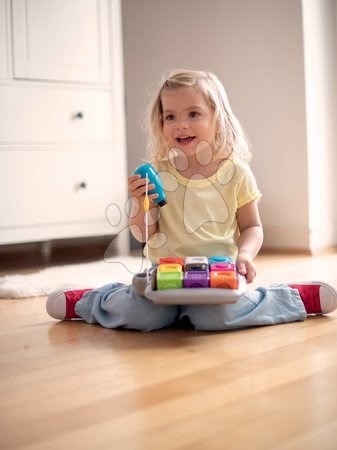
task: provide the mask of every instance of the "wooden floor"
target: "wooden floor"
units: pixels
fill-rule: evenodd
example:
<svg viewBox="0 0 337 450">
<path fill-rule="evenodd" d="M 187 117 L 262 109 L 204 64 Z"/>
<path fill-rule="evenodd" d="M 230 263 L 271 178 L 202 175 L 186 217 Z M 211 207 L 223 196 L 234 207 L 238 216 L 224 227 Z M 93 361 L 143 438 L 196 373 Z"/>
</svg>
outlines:
<svg viewBox="0 0 337 450">
<path fill-rule="evenodd" d="M 45 297 L 20 300 L 0 300 L 0 450 L 7 450 L 87 450 L 210 449 L 248 450 L 263 449 L 321 450 L 337 448 L 337 314 L 310 317 L 304 322 L 226 332 L 211 333 L 177 329 L 167 329 L 150 333 L 110 330 L 78 321 L 57 323 L 45 313 Z M 318 257 L 300 256 L 262 256 L 257 259 L 258 279 L 261 284 L 277 281 L 322 278 L 337 285 L 337 253 Z"/>
</svg>

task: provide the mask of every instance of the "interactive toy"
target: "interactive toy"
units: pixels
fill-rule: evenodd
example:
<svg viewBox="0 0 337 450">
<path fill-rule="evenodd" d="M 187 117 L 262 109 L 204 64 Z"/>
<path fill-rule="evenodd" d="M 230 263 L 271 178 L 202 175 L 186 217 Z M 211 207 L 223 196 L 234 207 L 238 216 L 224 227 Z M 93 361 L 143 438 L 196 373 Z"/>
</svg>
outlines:
<svg viewBox="0 0 337 450">
<path fill-rule="evenodd" d="M 230 258 L 225 256 L 221 257 L 216 256 L 208 258 L 203 256 L 196 257 L 188 257 L 184 259 L 172 257 L 160 259 L 160 264 L 152 271 L 150 283 L 146 286 L 144 293 L 145 297 L 158 304 L 205 304 L 234 303 L 245 293 L 246 287 L 246 279 L 237 272 L 235 264 Z"/>
<path fill-rule="evenodd" d="M 150 181 L 150 183 L 155 185 L 155 188 L 148 191 L 148 194 L 153 194 L 157 192 L 158 196 L 156 199 L 152 200 L 161 207 L 167 204 L 167 198 L 164 190 L 162 184 L 161 180 L 158 173 L 152 165 L 148 163 L 138 166 L 133 173 L 141 175 L 142 178 L 148 178 Z"/>
</svg>

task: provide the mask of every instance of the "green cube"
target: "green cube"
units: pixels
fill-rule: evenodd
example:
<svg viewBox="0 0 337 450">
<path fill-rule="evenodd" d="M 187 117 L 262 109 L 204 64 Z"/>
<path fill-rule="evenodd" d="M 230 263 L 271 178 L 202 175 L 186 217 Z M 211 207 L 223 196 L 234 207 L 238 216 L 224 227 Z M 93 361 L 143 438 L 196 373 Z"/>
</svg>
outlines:
<svg viewBox="0 0 337 450">
<path fill-rule="evenodd" d="M 157 275 L 157 289 L 159 290 L 172 289 L 176 289 L 183 288 L 183 272 L 159 272 L 158 270 Z"/>
</svg>

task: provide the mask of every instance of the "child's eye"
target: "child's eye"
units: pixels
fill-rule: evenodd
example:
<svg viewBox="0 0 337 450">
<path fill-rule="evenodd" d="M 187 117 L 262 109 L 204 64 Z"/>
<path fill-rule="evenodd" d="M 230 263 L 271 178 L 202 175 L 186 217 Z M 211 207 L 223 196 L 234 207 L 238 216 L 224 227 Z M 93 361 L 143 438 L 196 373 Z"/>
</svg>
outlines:
<svg viewBox="0 0 337 450">
<path fill-rule="evenodd" d="M 190 117 L 195 119 L 200 117 L 200 113 L 199 113 L 195 111 L 191 111 L 189 115 L 190 115 Z"/>
<path fill-rule="evenodd" d="M 175 119 L 175 115 L 173 114 L 165 114 L 167 115 L 163 115 L 163 120 L 166 121 L 171 121 Z"/>
</svg>

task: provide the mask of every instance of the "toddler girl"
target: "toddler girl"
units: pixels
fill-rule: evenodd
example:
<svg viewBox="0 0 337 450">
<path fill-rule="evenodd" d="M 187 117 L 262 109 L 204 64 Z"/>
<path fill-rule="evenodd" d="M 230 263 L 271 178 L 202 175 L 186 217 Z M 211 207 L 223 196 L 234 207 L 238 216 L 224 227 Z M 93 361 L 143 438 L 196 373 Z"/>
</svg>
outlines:
<svg viewBox="0 0 337 450">
<path fill-rule="evenodd" d="M 159 172 L 167 195 L 168 203 L 161 208 L 155 203 L 158 194 L 148 194 L 149 208 L 144 203 L 144 196 L 155 187 L 146 179 L 134 174 L 128 178 L 129 190 L 132 198 L 129 225 L 134 237 L 142 242 L 146 241 L 145 252 L 153 264 L 158 264 L 160 257 L 214 256 L 225 255 L 236 261 L 237 270 L 251 284 L 256 274 L 253 261 L 262 244 L 263 234 L 258 206 L 261 195 L 254 176 L 249 167 L 250 147 L 240 124 L 231 109 L 224 87 L 215 75 L 209 72 L 176 70 L 162 81 L 149 110 L 149 131 L 148 148 L 149 160 Z M 141 285 L 145 278 L 135 276 L 133 285 L 129 286 L 114 282 L 97 289 L 56 291 L 47 298 L 47 312 L 59 320 L 81 318 L 90 323 L 97 323 L 106 328 L 124 328 L 148 331 L 178 324 L 187 321 L 197 330 L 223 330 L 304 320 L 308 314 L 333 312 L 337 307 L 337 291 L 331 286 L 322 282 L 310 282 L 272 286 L 249 291 L 234 304 L 200 305 L 156 305 L 142 295 Z"/>
</svg>

